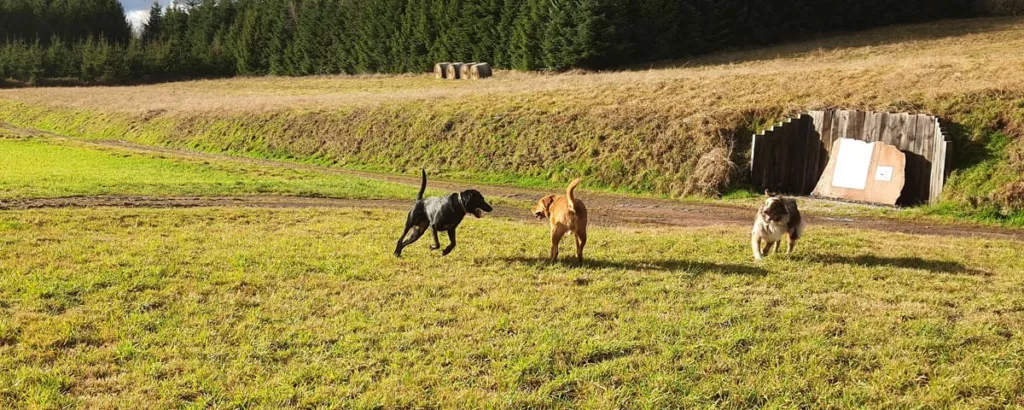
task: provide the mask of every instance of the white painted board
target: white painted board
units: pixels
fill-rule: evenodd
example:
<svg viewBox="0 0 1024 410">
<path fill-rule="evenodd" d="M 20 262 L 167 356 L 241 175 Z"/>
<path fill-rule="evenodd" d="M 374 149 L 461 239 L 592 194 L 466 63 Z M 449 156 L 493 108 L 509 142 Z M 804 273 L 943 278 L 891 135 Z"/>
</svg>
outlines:
<svg viewBox="0 0 1024 410">
<path fill-rule="evenodd" d="M 834 174 L 831 186 L 848 189 L 865 190 L 874 149 L 871 144 L 863 141 L 850 139 L 842 139 L 840 145 Z"/>
</svg>

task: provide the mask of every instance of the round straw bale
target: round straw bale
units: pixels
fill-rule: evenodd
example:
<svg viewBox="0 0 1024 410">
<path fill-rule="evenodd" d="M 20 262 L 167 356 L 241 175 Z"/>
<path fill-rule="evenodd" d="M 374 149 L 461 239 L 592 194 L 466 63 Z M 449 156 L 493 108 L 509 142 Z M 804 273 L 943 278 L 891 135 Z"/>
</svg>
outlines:
<svg viewBox="0 0 1024 410">
<path fill-rule="evenodd" d="M 471 77 L 471 68 L 476 64 L 478 63 L 475 62 L 469 62 L 471 63 L 466 63 L 461 66 L 460 71 L 460 78 L 463 79 L 470 79 Z"/>
<path fill-rule="evenodd" d="M 470 78 L 475 79 L 483 79 L 491 77 L 493 73 L 492 69 L 488 63 L 479 63 L 471 67 L 470 74 Z"/>
<path fill-rule="evenodd" d="M 447 74 L 447 79 L 460 79 L 461 68 L 463 64 L 461 63 L 452 63 L 448 65 Z"/>
<path fill-rule="evenodd" d="M 434 72 L 435 78 L 439 79 L 443 79 L 447 78 L 447 70 L 450 63 L 445 62 L 435 64 L 434 68 Z"/>
</svg>

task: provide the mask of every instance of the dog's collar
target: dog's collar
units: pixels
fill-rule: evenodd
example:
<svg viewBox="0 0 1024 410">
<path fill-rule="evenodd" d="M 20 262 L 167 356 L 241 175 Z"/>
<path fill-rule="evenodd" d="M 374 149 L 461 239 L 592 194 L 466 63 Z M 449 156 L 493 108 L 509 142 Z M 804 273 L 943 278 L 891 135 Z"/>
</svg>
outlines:
<svg viewBox="0 0 1024 410">
<path fill-rule="evenodd" d="M 469 213 L 464 204 L 463 201 L 461 194 L 457 193 L 453 194 L 457 196 L 457 201 L 456 201 L 459 205 L 463 212 L 463 213 L 467 214 Z"/>
</svg>

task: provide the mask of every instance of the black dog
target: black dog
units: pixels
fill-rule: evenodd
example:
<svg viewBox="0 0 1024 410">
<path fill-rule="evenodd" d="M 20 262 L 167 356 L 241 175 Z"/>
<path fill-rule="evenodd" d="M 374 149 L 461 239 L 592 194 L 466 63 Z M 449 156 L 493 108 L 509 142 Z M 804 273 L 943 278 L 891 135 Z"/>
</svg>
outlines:
<svg viewBox="0 0 1024 410">
<path fill-rule="evenodd" d="M 406 224 L 402 235 L 399 239 L 394 253 L 396 257 L 401 257 L 402 250 L 418 240 L 426 232 L 428 225 L 432 232 L 434 243 L 430 250 L 440 249 L 440 244 L 438 238 L 438 231 L 447 231 L 450 241 L 449 246 L 444 249 L 443 255 L 447 255 L 456 247 L 456 229 L 467 214 L 472 214 L 478 218 L 482 218 L 484 212 L 492 212 L 493 208 L 486 202 L 482 194 L 475 190 L 468 190 L 461 193 L 453 193 L 446 197 L 439 197 L 423 198 L 427 182 L 426 170 L 423 170 L 421 188 L 417 197 L 417 201 L 407 218 Z M 405 239 L 411 230 L 412 234 Z"/>
</svg>

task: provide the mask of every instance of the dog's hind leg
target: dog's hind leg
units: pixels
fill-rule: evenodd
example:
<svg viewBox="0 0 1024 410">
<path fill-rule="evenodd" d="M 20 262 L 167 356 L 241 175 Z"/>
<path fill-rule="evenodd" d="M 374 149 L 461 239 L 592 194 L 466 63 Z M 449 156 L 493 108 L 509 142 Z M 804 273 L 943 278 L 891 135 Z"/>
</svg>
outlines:
<svg viewBox="0 0 1024 410">
<path fill-rule="evenodd" d="M 551 261 L 555 263 L 558 259 L 560 241 L 566 233 L 566 229 L 560 226 L 556 226 L 552 231 L 551 236 Z"/>
<path fill-rule="evenodd" d="M 450 244 L 443 250 L 442 256 L 445 256 L 451 253 L 456 246 L 456 229 L 448 229 L 448 235 L 450 240 Z"/>
<path fill-rule="evenodd" d="M 776 242 L 775 243 L 775 251 L 777 254 L 781 254 L 782 252 L 781 248 L 782 244 L 782 240 L 781 238 Z"/>
<path fill-rule="evenodd" d="M 791 254 L 795 249 L 797 241 L 801 238 L 803 231 L 803 226 L 798 226 L 798 228 L 794 230 L 789 233 L 789 238 L 788 249 L 787 253 Z"/>
<path fill-rule="evenodd" d="M 576 252 L 578 261 L 581 265 L 584 259 L 583 258 L 584 247 L 585 247 L 587 241 L 587 237 L 586 233 L 579 233 L 579 232 L 575 235 L 576 239 Z"/>
<path fill-rule="evenodd" d="M 433 245 L 431 245 L 430 250 L 437 250 L 441 247 L 439 242 L 437 229 L 433 227 L 429 228 L 431 229 L 433 240 Z"/>
<path fill-rule="evenodd" d="M 395 257 L 401 257 L 401 253 L 403 249 L 406 245 L 402 244 L 410 230 L 412 230 L 414 226 L 414 222 L 411 213 L 410 213 L 405 226 L 402 234 L 398 240 L 396 246 L 394 253 Z"/>
<path fill-rule="evenodd" d="M 406 247 L 414 243 L 420 239 L 426 232 L 426 228 L 421 226 L 414 226 L 409 237 L 401 246 Z"/>
<path fill-rule="evenodd" d="M 426 228 L 421 226 L 413 226 L 411 230 L 411 234 L 404 242 L 400 242 L 395 252 L 396 256 L 400 257 L 402 249 L 414 243 L 420 239 L 424 234 L 426 232 Z"/>
</svg>

